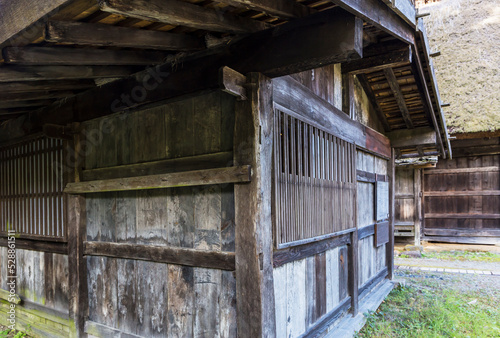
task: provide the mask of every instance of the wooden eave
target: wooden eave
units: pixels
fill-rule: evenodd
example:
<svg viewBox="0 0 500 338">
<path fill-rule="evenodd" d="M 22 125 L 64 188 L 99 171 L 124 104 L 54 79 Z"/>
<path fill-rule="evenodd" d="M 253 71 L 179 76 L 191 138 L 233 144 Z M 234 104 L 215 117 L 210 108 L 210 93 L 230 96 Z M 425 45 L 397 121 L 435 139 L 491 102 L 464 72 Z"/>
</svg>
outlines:
<svg viewBox="0 0 500 338">
<path fill-rule="evenodd" d="M 395 130 L 433 126 L 431 109 L 426 109 L 424 86 L 428 88 L 434 111 L 441 113 L 437 89 L 429 77 L 433 75 L 422 31 L 416 32 L 412 22 L 386 4 L 377 0 L 356 1 L 352 0 L 220 0 L 215 1 L 187 0 L 168 0 L 169 6 L 187 6 L 187 15 L 162 16 L 159 12 L 164 1 L 152 1 L 150 5 L 159 10 L 149 12 L 149 7 L 126 7 L 135 0 L 82 0 L 51 2 L 40 8 L 37 14 L 30 13 L 24 24 L 9 28 L 0 37 L 0 45 L 3 49 L 0 67 L 0 122 L 9 120 L 8 126 L 2 126 L 1 141 L 25 134 L 40 131 L 45 123 L 67 123 L 73 120 L 82 121 L 100 116 L 106 112 L 84 115 L 72 112 L 76 105 L 86 101 L 85 97 L 117 95 L 146 74 L 145 68 L 160 65 L 165 69 L 177 70 L 177 63 L 199 65 L 194 61 L 211 54 L 214 60 L 227 60 L 231 50 L 242 38 L 247 40 L 258 39 L 264 29 L 280 26 L 288 22 L 301 22 L 315 13 L 338 7 L 365 21 L 363 28 L 365 57 L 379 56 L 376 62 L 385 63 L 389 55 L 405 49 L 411 54 L 418 50 L 419 58 L 410 57 L 408 62 L 395 62 L 389 67 L 373 67 L 356 75 L 376 108 L 387 132 Z M 438 143 L 433 147 L 429 145 L 400 149 L 401 156 L 420 154 L 429 155 L 443 152 Z M 152 95 L 153 99 L 160 100 L 184 94 L 187 88 L 171 93 Z M 14 1 L 19 6 L 30 6 L 31 2 L 16 0 L 5 5 L 5 17 L 12 11 Z M 303 69 L 323 66 L 325 58 L 305 64 Z M 418 61 L 427 78 L 423 84 L 416 73 Z M 203 78 L 199 87 L 211 88 L 213 79 Z M 437 131 L 443 127 L 444 120 L 440 116 Z M 203 14 L 203 20 L 192 19 Z M 3 22 L 12 22 L 12 17 Z"/>
</svg>

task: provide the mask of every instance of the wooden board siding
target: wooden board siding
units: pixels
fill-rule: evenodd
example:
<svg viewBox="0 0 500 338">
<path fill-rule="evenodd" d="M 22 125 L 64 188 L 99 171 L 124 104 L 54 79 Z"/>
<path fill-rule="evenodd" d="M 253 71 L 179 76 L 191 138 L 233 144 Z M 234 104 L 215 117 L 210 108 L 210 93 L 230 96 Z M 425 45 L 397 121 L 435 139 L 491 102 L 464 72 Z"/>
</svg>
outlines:
<svg viewBox="0 0 500 338">
<path fill-rule="evenodd" d="M 375 228 L 377 221 L 384 221 L 384 218 L 377 220 L 376 212 L 377 204 L 388 204 L 386 195 L 381 196 L 376 194 L 376 184 L 379 182 L 386 183 L 388 172 L 388 161 L 365 152 L 358 150 L 357 155 L 358 188 L 357 211 L 357 222 L 358 234 L 364 234 L 366 229 L 371 228 L 364 236 L 360 237 L 358 245 L 358 274 L 357 287 L 362 288 L 387 267 L 387 263 L 386 248 L 388 244 L 384 244 L 377 247 L 375 240 Z"/>
<path fill-rule="evenodd" d="M 235 277 L 232 272 L 212 269 L 119 258 L 88 256 L 89 320 L 128 333 L 151 337 L 200 336 L 227 337 L 236 336 Z M 190 187 L 129 192 L 117 192 L 87 195 L 87 241 L 96 241 L 186 248 L 218 252 L 234 252 L 234 187 L 229 184 L 203 187 Z M 227 94 L 218 91 L 138 112 L 132 112 L 86 123 L 84 133 L 87 137 L 86 170 L 228 151 L 232 151 L 234 116 L 234 99 Z"/>
<path fill-rule="evenodd" d="M 297 337 L 314 327 L 317 322 L 331 314 L 348 296 L 346 276 L 342 278 L 342 271 L 347 272 L 346 246 L 344 245 L 310 257 L 285 264 L 273 270 L 276 310 L 276 337 Z"/>
<path fill-rule="evenodd" d="M 68 337 L 73 330 L 73 325 L 68 313 L 69 301 L 68 255 L 20 249 L 16 249 L 17 285 L 17 293 L 21 299 L 21 303 L 16 306 L 17 329 L 27 329 L 29 324 L 34 332 L 43 336 L 62 337 Z M 0 288 L 7 291 L 7 247 L 0 247 Z M 0 325 L 11 325 L 6 321 L 8 317 L 7 313 L 9 304 L 5 301 L 0 301 Z"/>
<path fill-rule="evenodd" d="M 416 245 L 420 245 L 421 229 L 421 183 L 422 169 L 398 167 L 396 170 L 396 174 L 395 217 L 395 237 L 404 237 L 412 239 Z"/>
<path fill-rule="evenodd" d="M 500 153 L 487 155 L 475 156 L 456 156 L 451 160 L 440 160 L 435 169 L 425 169 L 423 185 L 425 221 L 423 229 L 423 233 L 426 239 L 447 241 L 490 244 L 499 243 L 500 239 L 497 232 L 500 228 L 500 173 L 498 169 L 500 165 Z M 496 138 L 486 140 L 460 140 L 455 142 L 454 149 L 464 150 L 480 147 L 490 146 L 500 141 Z"/>
</svg>

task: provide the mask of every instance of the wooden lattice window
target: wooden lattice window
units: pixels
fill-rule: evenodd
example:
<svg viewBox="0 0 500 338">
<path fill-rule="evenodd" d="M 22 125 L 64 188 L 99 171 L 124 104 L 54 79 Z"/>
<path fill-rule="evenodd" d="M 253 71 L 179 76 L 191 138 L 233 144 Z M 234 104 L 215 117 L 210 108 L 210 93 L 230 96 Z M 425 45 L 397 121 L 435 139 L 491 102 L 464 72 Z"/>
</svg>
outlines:
<svg viewBox="0 0 500 338">
<path fill-rule="evenodd" d="M 275 230 L 276 246 L 280 248 L 306 242 L 354 228 L 356 175 L 355 166 L 356 146 L 279 110 L 275 110 L 274 119 L 274 200 Z"/>
<path fill-rule="evenodd" d="M 63 151 L 63 141 L 40 136 L 27 139 L 18 143 L 0 147 L 0 234 L 5 235 L 10 227 L 22 238 L 29 238 L 49 240 L 65 240 L 66 230 L 64 212 L 63 183 L 62 167 L 56 163 L 62 163 Z"/>
</svg>

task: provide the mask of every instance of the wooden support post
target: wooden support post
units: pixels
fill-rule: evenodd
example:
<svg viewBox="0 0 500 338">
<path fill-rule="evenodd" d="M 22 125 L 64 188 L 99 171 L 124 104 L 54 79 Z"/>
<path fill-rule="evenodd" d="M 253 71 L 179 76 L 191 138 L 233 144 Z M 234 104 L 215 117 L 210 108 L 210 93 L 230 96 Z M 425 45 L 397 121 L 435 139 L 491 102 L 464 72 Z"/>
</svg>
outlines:
<svg viewBox="0 0 500 338">
<path fill-rule="evenodd" d="M 236 242 L 237 310 L 238 333 L 240 337 L 274 337 L 276 333 L 272 256 L 273 252 L 273 240 L 271 209 L 272 173 L 272 138 L 273 114 L 272 81 L 259 73 L 251 73 L 248 78 L 250 82 L 247 86 L 248 100 L 237 102 L 236 106 L 234 148 L 234 160 L 236 165 L 251 165 L 253 170 L 251 182 L 246 184 L 235 184 L 235 221 L 237 225 L 235 237 Z"/>
<path fill-rule="evenodd" d="M 84 196 L 74 196 L 66 195 L 68 224 L 68 251 L 69 275 L 70 303 L 69 313 L 75 324 L 77 337 L 84 337 L 88 336 L 84 332 L 84 326 L 88 311 L 87 269 L 86 257 L 84 259 L 84 248 L 83 244 L 86 239 L 86 205 Z M 67 181 L 72 182 L 80 182 L 80 170 L 79 166 L 82 154 L 81 143 L 81 133 L 74 134 L 73 141 L 68 142 L 69 147 L 67 147 L 72 154 L 64 158 L 73 158 L 75 164 L 73 172 L 67 177 Z"/>
<path fill-rule="evenodd" d="M 342 75 L 342 86 L 343 90 L 342 107 L 343 112 L 347 114 L 351 119 L 355 119 L 355 109 L 354 76 L 350 73 L 346 73 Z"/>
<path fill-rule="evenodd" d="M 351 299 L 351 307 L 350 311 L 353 316 L 357 316 L 359 307 L 358 303 L 359 290 L 358 285 L 358 232 L 357 230 L 351 233 L 351 243 L 348 247 L 348 284 L 349 292 Z"/>
<path fill-rule="evenodd" d="M 422 188 L 421 181 L 422 169 L 415 168 L 414 171 L 414 206 L 415 210 L 414 215 L 414 241 L 415 245 L 420 245 L 421 231 L 420 233 L 421 223 L 421 206 L 422 206 L 420 194 L 421 194 L 421 186 Z"/>
<path fill-rule="evenodd" d="M 396 152 L 394 148 L 392 148 L 391 155 L 391 159 L 389 165 L 389 171 L 388 169 L 390 187 L 389 185 L 389 242 L 386 246 L 386 255 L 388 271 L 388 278 L 392 280 L 393 279 L 394 263 L 394 233 L 395 211 L 395 164 Z"/>
</svg>

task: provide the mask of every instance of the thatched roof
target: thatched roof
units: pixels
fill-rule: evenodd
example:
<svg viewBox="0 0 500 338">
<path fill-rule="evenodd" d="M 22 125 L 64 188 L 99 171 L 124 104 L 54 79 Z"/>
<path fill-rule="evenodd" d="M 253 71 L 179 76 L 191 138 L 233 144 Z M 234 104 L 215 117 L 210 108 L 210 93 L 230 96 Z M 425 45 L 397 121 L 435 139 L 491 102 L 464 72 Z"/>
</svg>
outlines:
<svg viewBox="0 0 500 338">
<path fill-rule="evenodd" d="M 444 108 L 449 131 L 453 134 L 491 132 L 500 131 L 500 9 L 498 0 L 487 1 L 481 0 L 445 0 L 427 5 L 420 7 L 419 13 L 431 12 L 431 15 L 424 18 L 426 28 L 432 50 L 441 52 L 440 56 L 433 58 L 440 91 L 443 104 L 449 102 L 452 106 Z"/>
</svg>

